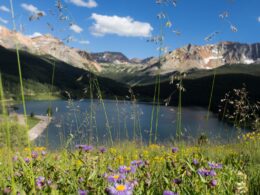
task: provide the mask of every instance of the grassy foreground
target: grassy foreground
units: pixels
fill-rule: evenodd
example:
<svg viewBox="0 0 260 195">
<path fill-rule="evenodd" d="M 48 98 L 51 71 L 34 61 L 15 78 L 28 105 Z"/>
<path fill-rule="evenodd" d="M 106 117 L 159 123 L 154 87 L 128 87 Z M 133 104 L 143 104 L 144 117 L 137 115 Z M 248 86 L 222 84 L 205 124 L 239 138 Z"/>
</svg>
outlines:
<svg viewBox="0 0 260 195">
<path fill-rule="evenodd" d="M 5 148 L 0 149 L 1 158 L 0 161 L 0 187 L 1 193 L 8 194 L 16 194 L 16 192 L 23 194 L 116 194 L 125 195 L 138 194 L 162 194 L 166 195 L 179 194 L 260 194 L 260 133 L 253 133 L 246 135 L 240 139 L 239 143 L 232 145 L 226 145 L 214 146 L 210 145 L 198 146 L 186 146 L 182 144 L 178 144 L 173 147 L 169 145 L 161 145 L 139 146 L 131 142 L 122 143 L 109 148 L 101 147 L 95 147 L 87 145 L 77 145 L 73 150 L 47 151 L 45 147 L 24 148 L 11 151 Z M 7 160 L 8 155 L 11 160 Z"/>
</svg>

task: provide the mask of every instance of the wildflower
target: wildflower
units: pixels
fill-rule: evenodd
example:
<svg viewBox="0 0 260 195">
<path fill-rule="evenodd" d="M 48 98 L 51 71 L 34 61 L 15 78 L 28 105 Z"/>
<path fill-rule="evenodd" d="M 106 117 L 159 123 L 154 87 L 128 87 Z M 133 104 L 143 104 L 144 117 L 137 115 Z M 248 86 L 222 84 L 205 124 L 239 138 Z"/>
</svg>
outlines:
<svg viewBox="0 0 260 195">
<path fill-rule="evenodd" d="M 178 152 L 178 148 L 177 147 L 173 147 L 172 149 L 172 153 L 174 153 Z"/>
<path fill-rule="evenodd" d="M 144 165 L 144 162 L 141 160 L 135 160 L 131 162 L 131 165 L 135 166 L 140 167 Z"/>
<path fill-rule="evenodd" d="M 193 158 L 192 164 L 194 165 L 198 165 L 199 164 L 198 160 L 194 159 Z"/>
<path fill-rule="evenodd" d="M 35 147 L 34 150 L 37 151 L 41 152 L 42 151 L 46 150 L 46 148 L 44 147 Z"/>
<path fill-rule="evenodd" d="M 38 189 L 42 189 L 44 187 L 45 183 L 45 178 L 46 177 L 40 176 L 36 179 L 36 185 Z"/>
<path fill-rule="evenodd" d="M 41 151 L 41 155 L 44 156 L 48 153 L 45 151 Z"/>
<path fill-rule="evenodd" d="M 27 152 L 30 151 L 30 148 L 26 147 L 27 148 L 23 148 L 25 149 L 23 150 Z"/>
<path fill-rule="evenodd" d="M 27 157 L 25 159 L 24 157 L 24 161 L 27 163 L 30 163 L 30 159 L 31 158 Z"/>
<path fill-rule="evenodd" d="M 93 146 L 89 145 L 76 145 L 76 149 L 77 148 L 86 152 L 88 152 L 92 150 L 93 150 Z"/>
<path fill-rule="evenodd" d="M 52 183 L 52 181 L 51 180 L 47 180 L 47 184 L 50 186 Z"/>
<path fill-rule="evenodd" d="M 17 158 L 19 157 L 15 156 L 11 159 L 15 162 L 19 159 Z"/>
<path fill-rule="evenodd" d="M 213 177 L 217 175 L 215 171 L 214 170 L 210 170 L 209 175 L 210 176 L 212 176 Z"/>
<path fill-rule="evenodd" d="M 115 155 L 117 152 L 118 151 L 114 148 L 110 148 L 109 150 L 111 154 Z"/>
<path fill-rule="evenodd" d="M 79 177 L 78 182 L 81 183 L 85 180 L 81 177 Z"/>
<path fill-rule="evenodd" d="M 78 195 L 87 195 L 89 193 L 87 191 L 83 190 L 78 190 Z"/>
<path fill-rule="evenodd" d="M 12 188 L 8 187 L 4 189 L 3 194 L 10 194 L 12 190 L 10 189 Z"/>
<path fill-rule="evenodd" d="M 215 187 L 217 184 L 217 180 L 214 179 L 210 181 L 210 185 L 213 187 Z"/>
<path fill-rule="evenodd" d="M 99 151 L 102 153 L 104 153 L 108 150 L 104 147 L 101 147 Z"/>
<path fill-rule="evenodd" d="M 210 168 L 215 169 L 222 169 L 222 164 L 217 163 L 213 163 L 209 162 L 208 164 Z"/>
<path fill-rule="evenodd" d="M 163 193 L 163 195 L 177 195 L 179 194 L 168 190 L 165 190 Z"/>
<path fill-rule="evenodd" d="M 131 173 L 129 172 L 133 173 L 137 170 L 136 169 L 134 166 L 126 167 L 128 166 L 120 166 L 119 169 L 119 173 L 123 174 L 124 173 Z"/>
<path fill-rule="evenodd" d="M 174 183 L 178 185 L 182 183 L 182 180 L 178 178 L 177 178 L 173 180 Z"/>
<path fill-rule="evenodd" d="M 133 187 L 138 186 L 138 181 L 136 180 L 131 181 L 130 183 Z"/>
<path fill-rule="evenodd" d="M 76 160 L 75 163 L 75 164 L 77 167 L 81 167 L 83 164 L 84 163 L 80 160 Z"/>
<path fill-rule="evenodd" d="M 204 176 L 212 176 L 212 177 L 216 176 L 216 172 L 213 170 L 203 169 L 199 169 L 198 172 L 199 175 Z"/>
<path fill-rule="evenodd" d="M 124 175 L 119 174 L 115 174 L 115 175 L 108 176 L 107 178 L 109 182 L 114 183 L 115 183 L 125 178 Z"/>
<path fill-rule="evenodd" d="M 153 144 L 149 145 L 149 148 L 153 150 L 156 149 L 160 149 L 160 146 L 156 144 Z"/>
<path fill-rule="evenodd" d="M 93 146 L 89 146 L 87 145 L 82 149 L 86 152 L 90 152 L 89 151 L 93 150 Z"/>
<path fill-rule="evenodd" d="M 124 184 L 115 184 L 115 186 L 108 187 L 106 190 L 106 193 L 110 195 L 132 195 L 133 193 L 133 186 L 128 183 Z"/>
<path fill-rule="evenodd" d="M 38 157 L 38 152 L 34 151 L 31 152 L 31 156 L 34 160 L 35 159 Z"/>
</svg>

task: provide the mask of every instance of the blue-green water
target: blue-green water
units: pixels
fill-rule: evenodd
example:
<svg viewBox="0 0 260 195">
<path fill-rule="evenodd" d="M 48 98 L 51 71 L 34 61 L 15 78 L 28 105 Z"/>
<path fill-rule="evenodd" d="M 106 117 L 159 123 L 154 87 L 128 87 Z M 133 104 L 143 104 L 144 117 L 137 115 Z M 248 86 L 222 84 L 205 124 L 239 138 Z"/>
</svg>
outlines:
<svg viewBox="0 0 260 195">
<path fill-rule="evenodd" d="M 104 101 L 107 118 L 103 107 L 99 100 L 86 100 L 69 102 L 62 100 L 55 101 L 32 101 L 26 102 L 27 114 L 33 113 L 39 115 L 45 115 L 50 104 L 53 112 L 53 119 L 50 125 L 36 141 L 40 145 L 47 145 L 52 148 L 56 148 L 64 144 L 73 137 L 74 138 L 70 140 L 74 143 L 97 143 L 102 144 L 109 143 L 110 138 L 108 129 L 110 129 L 114 141 L 125 140 L 135 140 L 147 142 L 149 139 L 149 134 L 151 127 L 151 121 L 152 105 L 139 103 L 135 104 L 128 101 L 120 101 L 106 100 Z M 196 107 L 184 107 L 182 110 L 182 122 L 181 124 L 182 138 L 189 142 L 195 142 L 201 134 L 206 134 L 211 141 L 225 142 L 237 137 L 238 131 L 233 127 L 218 120 L 217 116 L 211 113 L 206 121 L 207 109 Z M 177 107 L 169 107 L 161 106 L 159 111 L 158 130 L 157 138 L 158 142 L 168 142 L 174 140 L 176 136 L 177 119 L 176 115 L 177 111 Z M 154 141 L 156 126 L 156 120 L 154 119 L 152 137 Z M 23 113 L 22 106 L 19 106 L 18 112 Z M 155 114 L 156 117 L 156 109 Z"/>
</svg>

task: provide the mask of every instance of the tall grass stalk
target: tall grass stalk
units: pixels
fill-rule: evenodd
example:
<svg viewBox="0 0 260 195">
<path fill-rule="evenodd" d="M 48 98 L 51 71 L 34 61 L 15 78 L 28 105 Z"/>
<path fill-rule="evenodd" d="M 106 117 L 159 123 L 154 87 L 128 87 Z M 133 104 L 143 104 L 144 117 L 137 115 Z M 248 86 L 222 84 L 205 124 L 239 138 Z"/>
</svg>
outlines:
<svg viewBox="0 0 260 195">
<path fill-rule="evenodd" d="M 28 129 L 28 125 L 27 116 L 25 100 L 23 84 L 22 74 L 21 67 L 20 56 L 18 44 L 16 39 L 15 41 L 16 51 L 17 58 L 17 62 L 19 75 L 20 87 L 22 102 L 24 114 L 25 122 L 27 130 Z M 30 181 L 32 188 L 32 192 L 35 193 L 35 189 L 34 174 L 32 170 L 32 165 L 30 162 L 30 169 L 29 171 Z M 13 0 L 10 0 L 10 4 L 12 20 L 13 24 L 13 29 L 16 33 L 16 28 L 15 17 L 13 5 Z M 28 137 L 27 139 L 29 151 L 31 154 L 31 142 L 30 144 L 29 136 L 26 137 Z"/>
<path fill-rule="evenodd" d="M 11 177 L 11 181 L 12 187 L 14 192 L 16 192 L 16 188 L 14 179 L 13 164 L 11 153 L 11 144 L 10 129 L 8 117 L 8 113 L 6 109 L 5 99 L 3 87 L 2 76 L 1 71 L 0 74 L 0 98 L 2 109 L 3 120 L 7 122 L 7 126 L 5 130 L 6 140 L 7 158 L 7 169 Z M 6 159 L 6 157 L 3 158 Z"/>
<path fill-rule="evenodd" d="M 53 94 L 53 90 L 55 75 L 55 70 L 56 64 L 54 60 L 53 65 L 52 73 L 51 84 L 51 88 L 49 92 L 49 108 L 52 109 L 52 102 L 51 98 Z M 48 128 L 45 130 L 46 132 L 45 145 L 48 146 Z M 48 113 L 48 116 L 50 119 L 51 115 L 50 117 Z"/>
<path fill-rule="evenodd" d="M 102 95 L 99 85 L 97 78 L 95 76 L 94 83 L 98 93 L 99 99 L 102 105 L 105 116 L 107 129 L 109 136 L 111 146 L 112 144 L 113 146 L 113 139 L 110 125 L 108 117 L 106 110 L 106 109 L 103 98 L 102 99 Z"/>
<path fill-rule="evenodd" d="M 210 113 L 210 112 L 212 101 L 214 90 L 215 83 L 216 77 L 216 69 L 214 69 L 214 73 L 212 82 L 210 96 L 209 101 L 207 114 L 206 119 L 208 121 Z"/>
<path fill-rule="evenodd" d="M 158 64 L 159 62 L 159 70 L 158 68 L 156 79 L 154 93 L 153 101 L 153 105 L 151 117 L 150 130 L 150 135 L 149 144 L 152 144 L 153 124 L 154 115 L 155 105 L 156 107 L 155 130 L 154 135 L 154 139 L 155 143 L 157 140 L 157 136 L 159 120 L 160 102 L 160 80 L 161 66 L 163 41 L 164 31 L 163 33 L 164 26 L 163 28 L 163 23 L 160 19 L 160 33 L 161 39 L 159 42 L 159 51 L 158 55 L 159 59 Z M 160 6 L 161 10 L 163 9 Z"/>
<path fill-rule="evenodd" d="M 180 78 L 179 89 L 178 105 L 177 118 L 177 122 L 176 135 L 179 140 L 180 140 L 182 133 L 182 98 L 183 82 L 182 78 Z"/>
<path fill-rule="evenodd" d="M 118 125 L 117 132 L 117 142 L 118 140 L 120 144 L 120 135 L 121 137 L 120 132 L 121 132 L 120 119 L 119 104 L 118 98 L 116 97 L 115 96 L 116 101 L 117 115 L 117 127 Z"/>
<path fill-rule="evenodd" d="M 90 77 L 89 81 L 90 97 L 90 102 L 91 100 L 90 105 L 91 103 L 90 108 L 90 125 L 89 129 L 90 133 L 90 135 L 93 130 L 93 96 L 92 81 L 92 77 Z M 96 141 L 98 145 L 98 135 L 96 131 Z M 89 137 L 91 136 L 89 135 L 88 139 L 88 143 L 89 145 L 91 141 Z"/>
</svg>

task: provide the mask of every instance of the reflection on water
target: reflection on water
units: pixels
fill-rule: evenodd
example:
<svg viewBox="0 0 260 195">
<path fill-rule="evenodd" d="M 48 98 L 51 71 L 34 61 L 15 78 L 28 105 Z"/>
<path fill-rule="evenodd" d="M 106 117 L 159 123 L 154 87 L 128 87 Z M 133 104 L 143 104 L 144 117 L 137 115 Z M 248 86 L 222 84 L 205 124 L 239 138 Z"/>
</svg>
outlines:
<svg viewBox="0 0 260 195">
<path fill-rule="evenodd" d="M 32 113 L 39 115 L 45 115 L 50 104 L 53 112 L 53 120 L 46 131 L 37 139 L 38 144 L 48 145 L 52 148 L 55 148 L 66 143 L 67 140 L 73 137 L 73 143 L 97 143 L 102 144 L 109 143 L 110 138 L 109 130 L 110 130 L 114 141 L 129 139 L 133 139 L 148 142 L 151 126 L 151 121 L 152 105 L 144 104 L 140 103 L 134 104 L 128 101 L 121 101 L 105 100 L 105 107 L 97 100 L 87 100 L 71 102 L 60 100 L 50 102 L 48 101 L 31 101 L 26 103 L 27 109 L 27 113 Z M 205 134 L 210 140 L 227 141 L 236 137 L 238 132 L 235 128 L 219 121 L 215 115 L 211 112 L 208 121 L 206 118 L 207 110 L 202 108 L 194 107 L 182 108 L 182 138 L 188 141 L 196 141 L 201 134 Z M 176 118 L 177 108 L 161 106 L 159 114 L 158 132 L 157 139 L 160 142 L 168 142 L 172 140 L 176 137 L 176 126 L 177 128 Z M 154 139 L 154 135 L 156 124 L 155 119 L 152 124 L 153 128 L 152 138 Z M 22 106 L 19 106 L 19 112 L 22 112 Z"/>
</svg>

